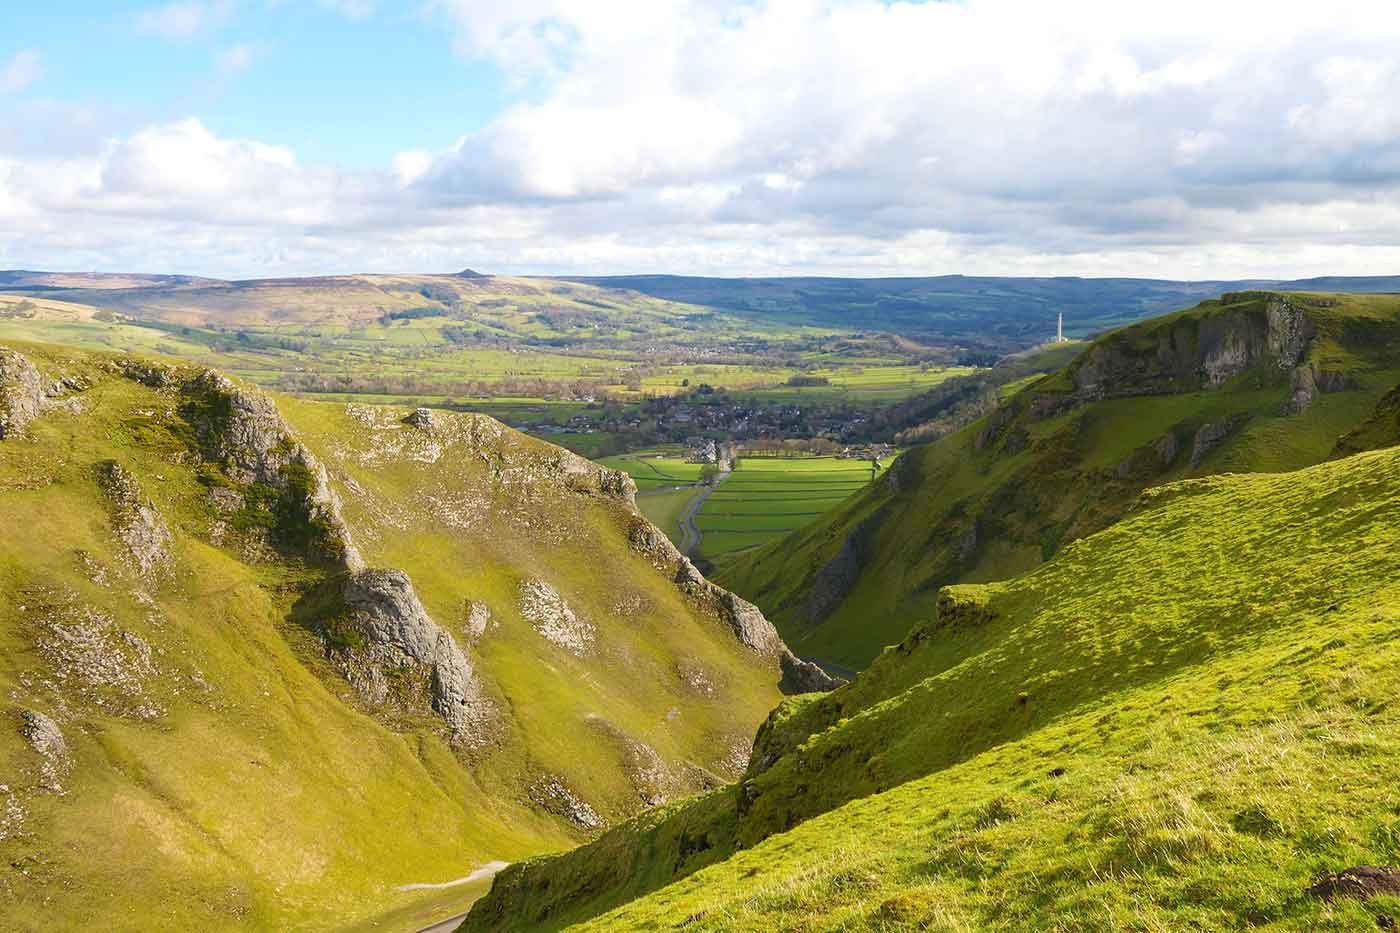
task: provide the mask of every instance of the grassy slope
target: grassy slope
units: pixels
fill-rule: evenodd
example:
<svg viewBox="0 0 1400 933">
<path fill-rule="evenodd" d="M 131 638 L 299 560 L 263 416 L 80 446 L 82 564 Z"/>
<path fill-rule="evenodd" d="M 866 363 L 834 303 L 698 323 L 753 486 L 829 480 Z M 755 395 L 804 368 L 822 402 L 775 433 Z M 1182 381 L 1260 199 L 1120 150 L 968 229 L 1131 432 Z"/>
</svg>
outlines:
<svg viewBox="0 0 1400 933">
<path fill-rule="evenodd" d="M 1400 917 L 1395 901 L 1322 903 L 1302 893 L 1319 876 L 1351 865 L 1400 862 L 1400 763 L 1400 642 L 1400 449 L 1360 454 L 1293 473 L 1206 478 L 1154 489 L 1128 519 L 1069 546 L 1038 570 L 1009 582 L 951 588 L 937 615 L 848 686 L 824 697 L 789 700 L 760 733 L 749 778 L 739 785 L 618 828 L 590 847 L 507 871 L 468 921 L 467 929 L 548 928 L 596 916 L 588 928 L 730 930 L 1229 929 L 1375 929 L 1377 914 Z"/>
<path fill-rule="evenodd" d="M 1300 415 L 1285 413 L 1290 390 L 1287 372 L 1265 366 L 1238 376 L 1217 389 L 1202 389 L 1198 377 L 1119 389 L 1148 393 L 1066 406 L 1074 370 L 1102 348 L 1125 348 L 1149 357 L 1159 339 L 1192 341 L 1201 322 L 1215 315 L 1262 315 L 1260 301 L 1247 300 L 1227 309 L 1219 301 L 1122 330 L 1093 343 L 1067 371 L 1026 386 L 987 419 L 902 456 L 896 469 L 868 492 L 794 534 L 725 565 L 719 581 L 758 603 L 800 652 L 847 665 L 862 666 L 931 611 L 937 587 L 947 582 L 996 580 L 1030 570 L 1065 543 L 1117 520 L 1145 487 L 1184 477 L 1224 472 L 1290 470 L 1322 461 L 1332 454 L 1340 436 L 1367 419 L 1380 398 L 1400 380 L 1400 300 L 1393 296 L 1342 296 L 1336 306 L 1305 308 L 1319 330 L 1307 358 L 1326 371 L 1346 374 L 1352 383 L 1344 390 L 1324 393 Z M 856 569 L 827 606 L 814 608 L 812 595 L 822 570 L 850 541 Z M 1195 466 L 1191 462 L 1193 432 L 1235 415 L 1247 420 Z M 1150 446 L 1172 431 L 1177 435 L 1177 454 L 1164 466 Z"/>
<path fill-rule="evenodd" d="M 208 541 L 214 515 L 182 439 L 188 433 L 169 396 L 109 372 L 97 356 L 62 348 L 15 344 L 48 375 L 85 375 L 94 385 L 79 395 L 84 412 L 49 411 L 0 449 L 0 688 L 8 699 L 0 742 L 1 794 L 0 857 L 17 869 L 0 884 L 0 915 L 7 930 L 95 926 L 112 929 L 337 928 L 444 898 L 441 893 L 397 894 L 399 883 L 450 881 L 486 861 L 565 847 L 581 837 L 570 825 L 529 805 L 524 790 L 543 775 L 557 776 L 610 820 L 641 809 L 619 734 L 646 742 L 683 775 L 675 792 L 697 785 L 683 761 L 723 775 L 731 746 L 743 743 L 777 696 L 776 677 L 735 645 L 729 632 L 698 614 L 625 543 L 630 511 L 613 501 L 569 495 L 527 472 L 558 457 L 558 450 L 483 420 L 462 419 L 500 440 L 479 456 L 447 446 L 447 456 L 404 461 L 394 452 L 402 410 L 370 429 L 340 406 L 282 400 L 281 410 L 342 486 L 348 520 L 369 563 L 406 569 L 431 615 L 465 645 L 465 599 L 489 604 L 496 624 L 468 651 L 510 720 L 501 746 L 470 762 L 451 752 L 432 718 L 388 728 L 364 710 L 342 679 L 327 668 L 315 637 L 287 621 L 291 605 L 315 571 L 279 557 L 255 562 Z M 136 476 L 174 533 L 175 575 L 150 587 L 124 569 L 93 467 L 112 458 Z M 600 652 L 580 660 L 542 641 L 517 614 L 516 586 L 525 575 L 546 579 L 599 629 Z M 57 718 L 75 760 L 62 797 L 38 791 L 39 758 L 20 737 L 20 709 L 38 709 Z M 71 633 L 91 609 L 111 616 L 91 638 L 118 666 L 93 668 L 88 648 L 74 649 L 87 666 L 55 663 L 54 620 Z M 443 516 L 466 506 L 487 506 L 493 525 L 457 526 Z M 143 672 L 122 632 L 151 645 L 154 669 Z M 715 690 L 698 697 L 680 667 L 703 670 Z M 636 618 L 618 609 L 624 596 L 646 611 Z M 492 469 L 517 470 L 507 493 Z M 149 719 L 132 710 L 142 703 L 165 710 Z"/>
</svg>

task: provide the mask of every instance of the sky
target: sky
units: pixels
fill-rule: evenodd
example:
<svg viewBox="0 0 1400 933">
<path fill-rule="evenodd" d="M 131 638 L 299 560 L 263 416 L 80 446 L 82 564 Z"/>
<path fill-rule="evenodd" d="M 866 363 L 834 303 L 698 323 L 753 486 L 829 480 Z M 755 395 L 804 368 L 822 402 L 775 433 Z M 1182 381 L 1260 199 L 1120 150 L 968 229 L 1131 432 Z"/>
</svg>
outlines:
<svg viewBox="0 0 1400 933">
<path fill-rule="evenodd" d="M 905 275 L 1125 275 L 1167 278 L 1290 278 L 1328 274 L 1400 274 L 1400 5 L 1377 2 L 1016 0 L 511 0 L 125 0 L 0 3 L 0 268 L 181 273 L 234 278 L 358 272 L 451 272 L 467 267 L 500 274 Z"/>
</svg>

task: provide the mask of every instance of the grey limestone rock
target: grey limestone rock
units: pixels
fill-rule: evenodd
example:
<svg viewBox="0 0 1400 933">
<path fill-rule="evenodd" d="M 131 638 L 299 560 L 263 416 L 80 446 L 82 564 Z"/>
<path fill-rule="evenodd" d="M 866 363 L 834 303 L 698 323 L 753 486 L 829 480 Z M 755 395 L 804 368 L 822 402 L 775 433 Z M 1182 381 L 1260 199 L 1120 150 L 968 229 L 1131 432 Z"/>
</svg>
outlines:
<svg viewBox="0 0 1400 933">
<path fill-rule="evenodd" d="M 117 462 L 109 460 L 99 465 L 99 481 L 112 506 L 114 530 L 124 546 L 128 563 L 143 578 L 149 580 L 168 573 L 172 560 L 169 549 L 172 538 L 170 530 L 153 503 L 144 493 L 137 478 Z"/>
<path fill-rule="evenodd" d="M 10 349 L 0 347 L 0 440 L 16 435 L 38 416 L 44 399 L 44 395 L 38 370 L 28 358 Z"/>
<path fill-rule="evenodd" d="M 470 660 L 452 636 L 433 621 L 424 608 L 405 572 L 392 569 L 369 569 L 346 576 L 341 594 L 356 631 L 363 637 L 363 647 L 347 649 L 350 680 L 370 702 L 382 702 L 386 671 L 407 666 L 423 669 L 430 675 L 431 707 L 450 727 L 456 740 L 472 746 L 484 744 L 494 710 L 485 696 Z"/>
</svg>

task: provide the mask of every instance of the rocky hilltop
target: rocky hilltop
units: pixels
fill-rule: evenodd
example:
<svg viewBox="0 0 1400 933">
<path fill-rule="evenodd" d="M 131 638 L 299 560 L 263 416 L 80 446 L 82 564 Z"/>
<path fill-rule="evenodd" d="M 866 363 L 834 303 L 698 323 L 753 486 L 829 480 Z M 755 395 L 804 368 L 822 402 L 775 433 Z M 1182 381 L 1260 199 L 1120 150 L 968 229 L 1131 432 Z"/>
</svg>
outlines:
<svg viewBox="0 0 1400 933">
<path fill-rule="evenodd" d="M 834 681 L 794 656 L 756 607 L 707 581 L 634 507 L 631 479 L 478 416 L 273 399 L 209 369 L 19 344 L 0 349 L 0 638 L 11 729 L 0 731 L 0 855 L 17 867 L 0 892 L 6 929 L 40 929 L 55 915 L 75 925 L 185 929 L 338 928 L 438 895 L 396 888 L 463 877 L 482 864 L 576 844 L 623 818 L 742 775 L 753 732 L 782 693 L 835 687 Z"/>
<path fill-rule="evenodd" d="M 1184 311 L 1107 334 L 1090 344 L 1067 367 L 1020 390 L 970 427 L 904 454 L 874 487 L 822 520 L 723 569 L 719 582 L 755 600 L 802 653 L 849 665 L 863 665 L 934 609 L 935 593 L 945 583 L 998 579 L 1031 569 L 1069 543 L 1123 518 L 1143 489 L 1176 479 L 1226 472 L 1294 469 L 1381 443 L 1396 432 L 1381 412 L 1384 396 L 1400 382 L 1400 300 L 1392 296 L 1330 296 L 1240 291 Z"/>
</svg>

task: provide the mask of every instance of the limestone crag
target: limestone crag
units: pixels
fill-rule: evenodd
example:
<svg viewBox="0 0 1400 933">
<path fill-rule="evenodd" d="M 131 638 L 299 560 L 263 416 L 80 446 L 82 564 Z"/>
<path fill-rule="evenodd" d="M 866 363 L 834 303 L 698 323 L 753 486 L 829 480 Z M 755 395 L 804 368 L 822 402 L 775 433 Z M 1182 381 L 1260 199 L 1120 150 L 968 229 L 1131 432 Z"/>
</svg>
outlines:
<svg viewBox="0 0 1400 933">
<path fill-rule="evenodd" d="M 427 675 L 432 710 L 450 726 L 454 741 L 475 747 L 487 743 L 494 709 L 486 697 L 469 659 L 453 637 L 433 621 L 422 605 L 406 573 L 391 569 L 368 569 L 345 576 L 340 593 L 355 637 L 344 641 L 333 653 L 345 674 L 366 701 L 375 706 L 389 701 L 390 680 L 394 672 L 412 668 Z"/>
<path fill-rule="evenodd" d="M 755 605 L 710 582 L 699 571 L 660 530 L 638 514 L 629 532 L 629 540 L 634 550 L 644 555 L 658 569 L 672 574 L 675 584 L 694 601 L 729 627 L 740 642 L 757 654 L 774 658 L 779 663 L 782 680 L 779 686 L 787 692 L 808 692 L 833 689 L 843 682 L 828 675 L 816 665 L 798 658 L 790 651 L 773 626 Z"/>
<path fill-rule="evenodd" d="M 21 432 L 39 415 L 44 399 L 40 375 L 37 369 L 28 358 L 8 348 L 0 347 L 0 439 L 11 437 Z"/>
<path fill-rule="evenodd" d="M 114 531 L 124 546 L 126 559 L 133 570 L 143 579 L 151 580 L 168 574 L 172 563 L 169 547 L 172 539 L 171 532 L 152 501 L 145 495 L 136 477 L 115 461 L 107 461 L 99 465 L 98 474 L 99 481 L 112 507 Z"/>
<path fill-rule="evenodd" d="M 1290 296 L 1269 294 L 1256 306 L 1245 308 L 1233 307 L 1198 317 L 1173 321 L 1145 334 L 1131 328 L 1096 342 L 1069 369 L 1077 401 L 1151 394 L 1202 387 L 1215 388 L 1246 371 L 1261 365 L 1288 372 L 1302 364 L 1315 335 L 1315 324 L 1304 308 Z M 1222 300 L 1228 305 L 1250 300 L 1251 295 L 1226 295 Z"/>
<path fill-rule="evenodd" d="M 341 505 L 324 467 L 295 437 L 269 397 L 246 389 L 216 371 L 206 369 L 185 386 L 186 414 L 194 427 L 206 459 L 218 464 L 235 484 L 259 484 L 276 491 L 285 510 L 310 529 L 311 544 L 319 556 L 354 572 L 365 566 L 341 514 Z"/>
</svg>

